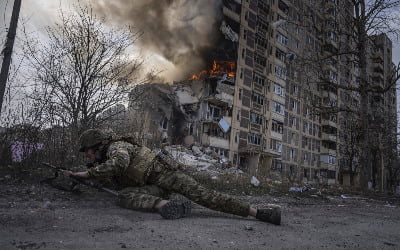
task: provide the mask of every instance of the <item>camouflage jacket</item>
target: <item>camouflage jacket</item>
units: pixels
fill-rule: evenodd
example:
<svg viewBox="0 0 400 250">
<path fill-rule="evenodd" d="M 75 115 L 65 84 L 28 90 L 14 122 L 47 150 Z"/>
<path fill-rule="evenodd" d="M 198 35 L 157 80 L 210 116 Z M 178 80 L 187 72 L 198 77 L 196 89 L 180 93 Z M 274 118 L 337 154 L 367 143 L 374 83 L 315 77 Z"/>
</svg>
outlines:
<svg viewBox="0 0 400 250">
<path fill-rule="evenodd" d="M 124 186 L 135 186 L 144 185 L 148 176 L 150 173 L 155 157 L 155 153 L 146 147 L 138 145 L 134 145 L 125 141 L 116 141 L 111 143 L 106 147 L 104 159 L 94 167 L 88 170 L 90 176 L 99 179 L 107 179 L 112 178 L 120 184 Z"/>
</svg>

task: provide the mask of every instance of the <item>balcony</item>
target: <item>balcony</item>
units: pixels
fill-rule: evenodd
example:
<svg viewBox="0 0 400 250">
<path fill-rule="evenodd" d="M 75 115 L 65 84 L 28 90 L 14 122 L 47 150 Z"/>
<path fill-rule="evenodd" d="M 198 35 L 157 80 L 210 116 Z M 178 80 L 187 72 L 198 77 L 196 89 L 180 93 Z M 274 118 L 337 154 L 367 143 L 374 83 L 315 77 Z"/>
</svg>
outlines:
<svg viewBox="0 0 400 250">
<path fill-rule="evenodd" d="M 320 154 L 323 155 L 329 155 L 336 156 L 336 150 L 330 149 L 325 147 L 321 147 Z"/>
<path fill-rule="evenodd" d="M 328 119 L 321 119 L 321 125 L 324 126 L 329 126 L 337 128 L 337 123 Z"/>
<path fill-rule="evenodd" d="M 321 140 L 326 141 L 332 142 L 336 142 L 337 138 L 336 134 L 330 134 L 323 132 L 322 133 Z"/>
</svg>

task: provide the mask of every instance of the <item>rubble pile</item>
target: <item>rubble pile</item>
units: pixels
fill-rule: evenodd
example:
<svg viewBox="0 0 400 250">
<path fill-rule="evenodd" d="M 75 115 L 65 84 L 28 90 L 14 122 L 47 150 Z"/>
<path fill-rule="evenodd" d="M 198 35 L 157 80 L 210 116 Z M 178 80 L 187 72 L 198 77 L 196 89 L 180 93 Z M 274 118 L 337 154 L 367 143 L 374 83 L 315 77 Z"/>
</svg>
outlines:
<svg viewBox="0 0 400 250">
<path fill-rule="evenodd" d="M 236 167 L 232 166 L 229 161 L 226 157 L 217 155 L 213 150 L 208 147 L 193 146 L 189 149 L 183 146 L 179 145 L 171 145 L 164 148 L 177 162 L 184 166 L 185 170 L 192 172 L 202 172 L 213 176 L 223 174 L 243 174 L 244 172 Z"/>
</svg>

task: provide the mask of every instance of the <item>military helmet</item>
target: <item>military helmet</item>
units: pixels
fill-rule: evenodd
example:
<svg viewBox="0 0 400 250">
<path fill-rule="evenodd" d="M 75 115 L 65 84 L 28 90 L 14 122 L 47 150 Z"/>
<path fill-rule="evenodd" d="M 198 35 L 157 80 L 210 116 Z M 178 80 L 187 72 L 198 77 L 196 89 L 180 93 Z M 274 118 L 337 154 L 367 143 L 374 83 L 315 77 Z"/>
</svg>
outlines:
<svg viewBox="0 0 400 250">
<path fill-rule="evenodd" d="M 79 139 L 80 145 L 80 149 L 78 151 L 83 152 L 87 149 L 91 148 L 104 143 L 109 139 L 109 136 L 103 131 L 99 129 L 88 129 L 82 133 Z"/>
</svg>

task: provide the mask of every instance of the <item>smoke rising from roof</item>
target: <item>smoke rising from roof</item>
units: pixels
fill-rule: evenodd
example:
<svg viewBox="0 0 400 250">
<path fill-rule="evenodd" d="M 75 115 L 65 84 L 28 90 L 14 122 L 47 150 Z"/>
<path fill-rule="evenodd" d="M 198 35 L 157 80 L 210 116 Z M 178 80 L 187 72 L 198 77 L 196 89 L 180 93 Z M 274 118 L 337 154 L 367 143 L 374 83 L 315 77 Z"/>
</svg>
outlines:
<svg viewBox="0 0 400 250">
<path fill-rule="evenodd" d="M 130 1 L 122 0 L 104 1 L 92 1 L 91 4 L 95 11 L 110 21 L 112 20 L 124 25 L 129 25 L 138 30 L 144 32 L 142 37 L 138 42 L 143 54 L 150 55 L 155 55 L 159 63 L 162 63 L 161 57 L 165 59 L 170 63 L 163 63 L 168 66 L 162 74 L 167 80 L 181 80 L 198 71 L 207 67 L 207 57 L 215 44 L 218 36 L 218 21 L 222 15 L 219 7 L 221 3 L 220 0 L 141 0 Z"/>
</svg>

